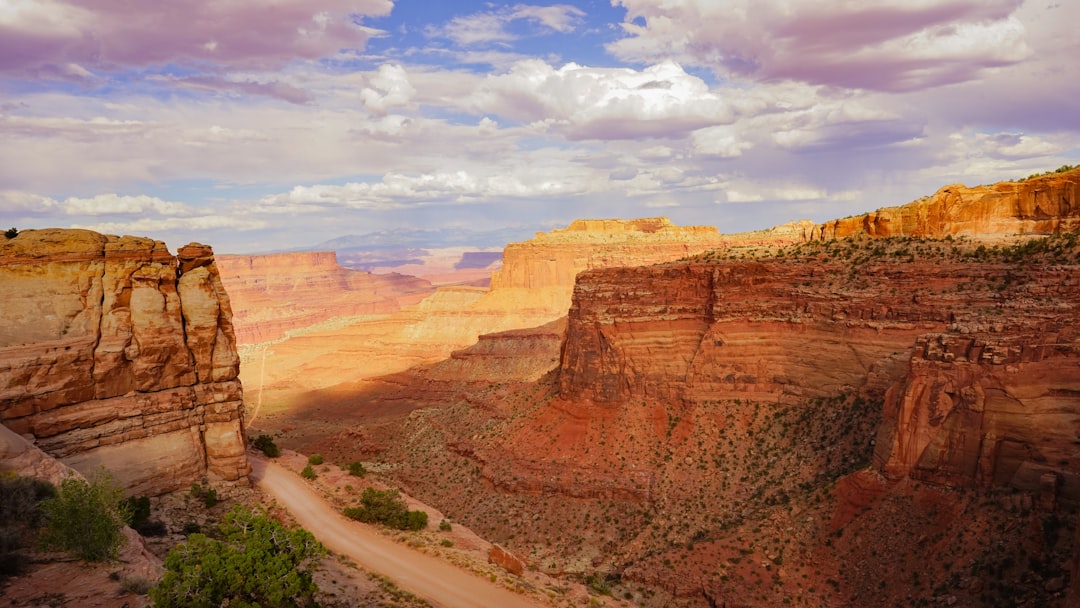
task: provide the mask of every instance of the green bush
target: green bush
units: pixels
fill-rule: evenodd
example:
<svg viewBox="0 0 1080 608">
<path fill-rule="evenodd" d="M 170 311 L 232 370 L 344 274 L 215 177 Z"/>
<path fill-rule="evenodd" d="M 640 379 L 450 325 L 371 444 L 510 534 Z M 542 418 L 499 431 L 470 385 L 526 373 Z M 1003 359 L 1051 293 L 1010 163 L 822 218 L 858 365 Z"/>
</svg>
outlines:
<svg viewBox="0 0 1080 608">
<path fill-rule="evenodd" d="M 26 525 L 33 527 L 40 527 L 42 520 L 42 513 L 39 507 L 39 502 L 56 496 L 56 488 L 46 480 L 10 475 L 0 475 L 0 526 Z"/>
<path fill-rule="evenodd" d="M 197 483 L 192 485 L 191 490 L 191 495 L 196 498 L 203 500 L 204 504 L 207 508 L 212 508 L 220 502 L 216 489 L 212 487 L 208 486 L 205 488 L 200 484 Z"/>
<path fill-rule="evenodd" d="M 280 449 L 269 435 L 264 434 L 260 434 L 252 443 L 253 446 L 263 452 L 267 457 L 274 458 L 280 456 Z"/>
<path fill-rule="evenodd" d="M 16 227 L 12 227 L 5 231 L 5 235 L 7 239 L 11 239 L 16 237 L 19 233 Z"/>
<path fill-rule="evenodd" d="M 452 530 L 452 524 L 447 520 L 443 519 L 438 526 L 440 531 L 448 532 Z"/>
<path fill-rule="evenodd" d="M 265 512 L 254 512 L 238 505 L 229 512 L 213 538 L 198 533 L 190 535 L 188 540 L 170 551 L 164 562 L 166 571 L 160 582 L 148 594 L 157 608 L 215 608 L 221 606 L 280 608 L 315 607 L 318 589 L 311 576 L 315 563 L 325 555 L 325 550 L 310 533 L 302 529 L 288 529 L 266 516 Z"/>
<path fill-rule="evenodd" d="M 56 497 L 42 501 L 41 506 L 45 516 L 45 527 L 41 540 L 45 547 L 69 552 L 85 561 L 102 561 L 115 558 L 126 540 L 121 531 L 129 517 L 122 490 L 105 469 L 101 469 L 87 481 L 71 476 L 62 481 Z"/>
<path fill-rule="evenodd" d="M 128 523 L 132 528 L 137 529 L 145 524 L 149 521 L 150 513 L 150 501 L 148 497 L 144 496 L 136 497 L 132 496 L 125 499 L 126 506 L 131 518 Z"/>
<path fill-rule="evenodd" d="M 381 491 L 366 487 L 362 494 L 359 506 L 344 509 L 344 514 L 349 518 L 366 523 L 376 523 L 400 530 L 421 530 L 427 526 L 428 518 L 427 513 L 423 511 L 409 511 L 407 505 L 400 495 L 399 491 L 395 489 Z"/>
<path fill-rule="evenodd" d="M 314 470 L 310 464 L 307 464 L 301 472 L 300 475 L 306 479 L 313 480 L 317 478 L 317 476 Z"/>
<path fill-rule="evenodd" d="M 362 463 L 358 461 L 350 462 L 348 466 L 349 475 L 359 477 L 364 477 L 367 472 L 365 468 Z"/>
<path fill-rule="evenodd" d="M 320 465 L 324 463 L 324 457 L 320 454 L 311 454 L 308 459 L 308 463 L 312 465 Z"/>
</svg>

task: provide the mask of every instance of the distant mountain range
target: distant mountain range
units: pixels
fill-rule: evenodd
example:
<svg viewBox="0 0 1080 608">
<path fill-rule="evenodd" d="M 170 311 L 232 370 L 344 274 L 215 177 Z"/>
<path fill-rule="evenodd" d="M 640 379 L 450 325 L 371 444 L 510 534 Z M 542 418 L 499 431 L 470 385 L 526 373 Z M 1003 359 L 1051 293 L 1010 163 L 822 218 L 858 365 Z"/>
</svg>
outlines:
<svg viewBox="0 0 1080 608">
<path fill-rule="evenodd" d="M 527 228 L 507 228 L 490 231 L 475 231 L 448 228 L 436 230 L 420 230 L 398 229 L 374 232 L 357 235 L 346 235 L 322 242 L 308 249 L 343 251 L 370 251 L 393 250 L 400 252 L 411 249 L 436 249 L 454 247 L 474 247 L 478 249 L 497 247 L 502 248 L 509 242 L 525 240 L 534 237 L 535 229 Z"/>
</svg>

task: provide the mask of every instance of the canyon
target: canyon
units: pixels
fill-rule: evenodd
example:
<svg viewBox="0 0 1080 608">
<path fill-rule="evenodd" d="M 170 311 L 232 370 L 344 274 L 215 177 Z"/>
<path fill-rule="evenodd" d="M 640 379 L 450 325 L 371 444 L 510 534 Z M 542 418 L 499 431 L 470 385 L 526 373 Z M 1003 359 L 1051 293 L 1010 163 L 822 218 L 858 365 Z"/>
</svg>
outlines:
<svg viewBox="0 0 1080 608">
<path fill-rule="evenodd" d="M 484 301 L 515 285 L 555 294 L 573 275 L 572 302 L 560 319 L 537 314 L 547 324 L 494 332 L 438 361 L 324 392 L 304 410 L 264 422 L 289 444 L 339 460 L 364 459 L 406 489 L 497 542 L 543 572 L 604 579 L 643 605 L 813 605 L 1012 604 L 1066 605 L 1072 568 L 1078 501 L 1077 423 L 1080 416 L 1080 341 L 1075 331 L 1080 297 L 1080 242 L 1075 231 L 1077 171 L 971 190 L 952 185 L 927 200 L 838 223 L 791 225 L 787 244 L 746 238 L 652 266 L 578 268 L 527 244 L 511 245 Z M 935 224 L 911 220 L 936 214 L 949 219 Z M 883 226 L 909 225 L 902 233 Z"/>
<path fill-rule="evenodd" d="M 28 230 L 0 243 L 0 282 L 6 295 L 0 321 L 0 424 L 30 440 L 45 453 L 86 474 L 104 465 L 130 493 L 156 495 L 186 487 L 207 477 L 222 482 L 244 482 L 248 473 L 242 413 L 243 398 L 229 301 L 220 280 L 210 247 L 192 242 L 172 256 L 162 242 L 144 238 L 107 236 L 84 230 Z"/>
<path fill-rule="evenodd" d="M 0 418 L 4 452 L 26 459 L 25 440 L 81 472 L 106 465 L 132 493 L 155 494 L 183 488 L 206 477 L 228 484 L 246 481 L 245 431 L 269 433 L 282 445 L 341 464 L 355 461 L 489 539 L 527 569 L 578 580 L 642 606 L 1019 605 L 1071 606 L 1080 603 L 1079 513 L 1080 499 L 1080 169 L 988 186 L 949 186 L 910 204 L 822 224 L 800 221 L 753 233 L 725 235 L 710 227 L 677 227 L 664 218 L 580 221 L 507 247 L 489 285 L 439 285 L 405 275 L 380 275 L 343 269 L 332 252 L 220 257 L 196 242 L 171 255 L 160 241 L 79 231 L 29 230 L 0 243 L 0 279 L 7 290 L 0 328 Z"/>
</svg>

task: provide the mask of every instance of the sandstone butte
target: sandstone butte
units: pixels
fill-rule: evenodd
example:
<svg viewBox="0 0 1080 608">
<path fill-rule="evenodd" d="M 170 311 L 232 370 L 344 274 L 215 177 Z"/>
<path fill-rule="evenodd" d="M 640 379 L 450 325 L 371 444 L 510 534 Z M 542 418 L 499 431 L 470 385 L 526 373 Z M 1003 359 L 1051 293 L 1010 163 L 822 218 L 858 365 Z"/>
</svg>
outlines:
<svg viewBox="0 0 1080 608">
<path fill-rule="evenodd" d="M 808 242 L 759 259 L 733 260 L 723 249 L 685 261 L 642 267 L 592 269 L 578 274 L 566 323 L 493 334 L 445 361 L 388 378 L 384 388 L 357 395 L 349 410 L 396 403 L 405 416 L 307 441 L 324 453 L 381 455 L 403 486 L 540 568 L 553 572 L 605 570 L 705 605 L 772 605 L 799 593 L 809 605 L 903 604 L 914 600 L 969 606 L 1022 592 L 1039 605 L 1064 605 L 1065 585 L 1080 556 L 1062 557 L 1055 528 L 1080 506 L 1080 240 L 1074 231 L 1080 214 L 1080 170 L 1021 182 L 969 189 L 955 186 L 903 207 L 822 225 L 801 234 Z M 924 239 L 967 234 L 994 239 L 1016 235 L 1067 234 L 1052 241 L 1002 250 L 973 241 Z M 519 382 L 500 372 L 517 348 L 523 349 Z M 552 284 L 562 280 L 547 256 L 534 264 Z M 958 225 L 903 220 L 929 215 L 951 218 Z M 1073 571 L 1069 602 L 1080 599 L 1080 571 Z M 882 226 L 915 226 L 902 233 Z"/>
<path fill-rule="evenodd" d="M 0 242 L 0 281 L 5 291 L 0 318 L 0 424 L 32 441 L 44 452 L 79 471 L 90 472 L 103 465 L 133 494 L 155 495 L 183 488 L 206 477 L 231 482 L 245 479 L 249 471 L 241 413 L 242 395 L 229 300 L 222 286 L 210 247 L 192 242 L 172 256 L 162 242 L 143 238 L 106 236 L 87 230 L 24 230 L 17 237 Z"/>
<path fill-rule="evenodd" d="M 429 281 L 401 274 L 375 274 L 343 268 L 332 251 L 251 255 L 216 255 L 215 262 L 233 307 L 233 322 L 237 343 L 244 345 L 277 340 L 291 330 L 305 328 L 336 317 L 391 314 L 406 306 L 415 304 L 432 293 L 434 288 Z"/>
<path fill-rule="evenodd" d="M 483 334 L 542 326 L 565 316 L 577 274 L 591 268 L 648 264 L 671 261 L 720 247 L 799 242 L 814 224 L 806 220 L 767 230 L 735 235 L 721 235 L 715 227 L 678 227 L 664 217 L 632 220 L 579 220 L 564 229 L 538 233 L 533 240 L 508 245 L 504 252 L 502 268 L 493 275 L 490 287 L 443 286 L 421 302 L 388 315 L 337 324 L 324 330 L 304 333 L 265 348 L 244 367 L 244 381 L 258 401 L 292 407 L 308 391 L 342 385 L 405 370 L 414 365 L 434 363 L 475 342 Z M 266 296 L 247 288 L 235 289 L 234 284 L 263 284 L 260 270 L 252 277 L 232 259 L 225 281 L 237 310 L 256 309 Z M 260 329 L 263 322 L 251 317 L 247 336 L 273 336 L 273 330 Z M 250 256 L 253 265 L 273 264 L 272 256 Z M 306 279 L 289 275 L 286 280 L 302 284 Z"/>
</svg>

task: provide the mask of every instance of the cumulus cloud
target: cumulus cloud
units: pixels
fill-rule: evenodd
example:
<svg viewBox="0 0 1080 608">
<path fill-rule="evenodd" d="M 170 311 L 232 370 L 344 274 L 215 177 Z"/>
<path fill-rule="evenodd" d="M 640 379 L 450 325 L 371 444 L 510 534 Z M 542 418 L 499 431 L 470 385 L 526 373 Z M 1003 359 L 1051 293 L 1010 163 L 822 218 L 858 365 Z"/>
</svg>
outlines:
<svg viewBox="0 0 1080 608">
<path fill-rule="evenodd" d="M 626 68 L 594 68 L 571 63 L 556 69 L 540 59 L 517 62 L 507 73 L 487 76 L 473 93 L 460 103 L 476 113 L 492 113 L 525 123 L 540 122 L 571 139 L 620 139 L 675 136 L 713 124 L 731 122 L 734 118 L 730 107 L 699 78 L 689 74 L 675 63 L 666 62 L 638 70 Z"/>
<path fill-rule="evenodd" d="M 393 108 L 408 106 L 412 100 L 416 90 L 410 82 L 407 72 L 399 65 L 383 64 L 368 81 L 369 86 L 361 89 L 360 96 L 363 103 L 369 110 L 381 115 Z"/>
<path fill-rule="evenodd" d="M 887 0 L 883 2 L 859 3 L 842 0 L 798 4 L 783 0 L 673 0 L 661 3 L 650 0 L 614 0 L 628 11 L 622 26 L 626 36 L 608 45 L 608 51 L 623 60 L 649 62 L 672 60 L 713 68 L 718 74 L 762 80 L 791 79 L 817 84 L 890 91 L 914 90 L 971 80 L 987 69 L 1013 64 L 1031 56 L 1024 25 L 1014 14 L 1023 0 Z"/>
<path fill-rule="evenodd" d="M 429 36 L 446 38 L 459 45 L 468 46 L 494 43 L 507 42 L 517 39 L 519 35 L 508 31 L 507 26 L 516 21 L 523 21 L 538 28 L 539 33 L 559 32 L 563 33 L 573 31 L 585 15 L 584 11 L 572 5 L 539 6 L 518 4 L 516 5 L 454 18 L 440 27 L 431 27 L 426 31 Z"/>
<path fill-rule="evenodd" d="M 62 204 L 65 213 L 69 215 L 106 215 L 155 213 L 168 216 L 187 216 L 192 214 L 192 209 L 187 205 L 182 203 L 165 201 L 159 198 L 145 195 L 128 196 L 112 193 L 98 195 L 91 198 L 68 198 Z"/>
<path fill-rule="evenodd" d="M 23 216 L 32 215 L 44 215 L 52 212 L 59 206 L 56 200 L 37 194 L 20 191 L 9 191 L 0 191 L 0 210 L 6 214 Z"/>
<path fill-rule="evenodd" d="M 744 151 L 752 147 L 752 143 L 740 138 L 733 128 L 726 126 L 717 126 L 696 130 L 691 135 L 692 146 L 695 152 L 703 155 L 724 158 L 734 158 L 742 155 Z"/>
<path fill-rule="evenodd" d="M 312 59 L 329 55 L 344 47 L 360 47 L 376 32 L 357 24 L 353 15 L 389 15 L 393 0 L 283 0 L 270 7 L 258 0 L 159 0 L 139 4 L 134 12 L 130 3 L 119 0 L 6 0 L 0 12 L 0 72 L 31 72 L 75 64 L 84 70 L 97 66 L 137 66 L 192 62 L 232 66 L 277 66 L 294 59 Z"/>
</svg>

